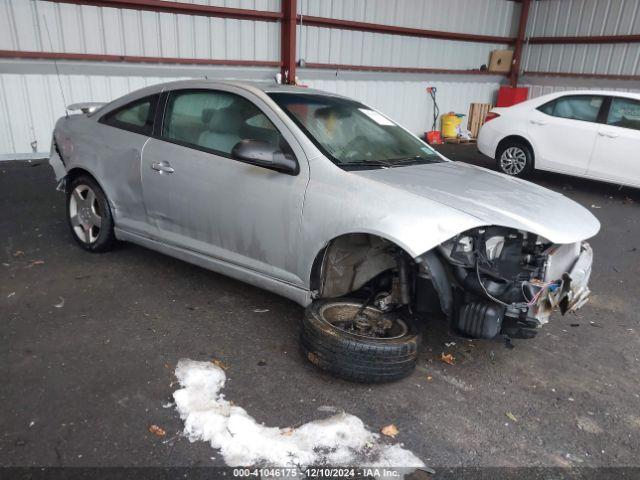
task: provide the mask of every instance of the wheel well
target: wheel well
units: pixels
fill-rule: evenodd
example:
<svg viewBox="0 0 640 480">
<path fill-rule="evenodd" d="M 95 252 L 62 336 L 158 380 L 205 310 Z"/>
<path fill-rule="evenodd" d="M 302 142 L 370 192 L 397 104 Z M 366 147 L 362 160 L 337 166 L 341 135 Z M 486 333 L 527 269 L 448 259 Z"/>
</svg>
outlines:
<svg viewBox="0 0 640 480">
<path fill-rule="evenodd" d="M 531 154 L 532 158 L 532 164 L 535 164 L 535 155 L 533 147 L 529 141 L 525 138 L 521 136 L 517 135 L 511 135 L 502 139 L 498 144 L 496 148 L 495 157 L 497 161 L 498 154 L 503 146 L 508 143 L 517 143 L 525 145 L 529 150 Z"/>
<path fill-rule="evenodd" d="M 453 296 L 450 275 L 435 249 L 425 253 L 416 259 L 412 258 L 404 249 L 392 241 L 372 234 L 360 233 L 351 233 L 334 238 L 317 254 L 312 267 L 310 284 L 314 299 L 350 296 L 356 298 L 372 298 L 371 295 L 387 293 L 388 305 L 415 305 L 417 311 L 450 316 L 453 311 Z"/>
<path fill-rule="evenodd" d="M 101 185 L 100 184 L 92 174 L 86 170 L 80 167 L 75 167 L 70 170 L 67 173 L 66 177 L 67 181 L 67 185 L 71 182 L 77 178 L 82 175 L 84 175 L 88 176 L 93 180 L 99 185 Z"/>
<path fill-rule="evenodd" d="M 399 264 L 399 259 L 412 260 L 408 253 L 395 243 L 379 236 L 366 233 L 349 233 L 332 239 L 316 256 L 312 265 L 310 283 L 311 290 L 316 291 L 321 298 L 343 296 L 358 289 L 383 272 L 397 268 Z"/>
<path fill-rule="evenodd" d="M 111 201 L 104 188 L 94 175 L 87 170 L 81 167 L 75 167 L 68 171 L 65 177 L 65 192 L 69 186 L 71 182 L 80 176 L 84 175 L 92 179 L 97 185 L 101 190 L 106 198 L 112 212 L 115 210 L 115 205 Z"/>
</svg>

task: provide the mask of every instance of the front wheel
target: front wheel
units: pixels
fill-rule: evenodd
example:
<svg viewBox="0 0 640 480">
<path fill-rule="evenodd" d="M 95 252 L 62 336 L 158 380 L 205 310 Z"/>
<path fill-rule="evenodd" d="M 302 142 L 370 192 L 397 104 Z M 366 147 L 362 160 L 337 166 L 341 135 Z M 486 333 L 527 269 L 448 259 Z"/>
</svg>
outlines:
<svg viewBox="0 0 640 480">
<path fill-rule="evenodd" d="M 320 368 L 345 379 L 358 382 L 373 383 L 387 382 L 400 379 L 410 374 L 416 365 L 418 345 L 418 336 L 410 320 L 395 312 L 383 312 L 371 306 L 362 309 L 362 302 L 354 299 L 315 300 L 305 311 L 301 336 L 301 349 L 306 358 Z"/>
<path fill-rule="evenodd" d="M 524 177 L 531 173 L 533 169 L 533 154 L 528 146 L 522 143 L 515 141 L 510 141 L 503 144 L 499 147 L 496 155 L 497 167 L 501 172 L 511 176 Z"/>
<path fill-rule="evenodd" d="M 115 242 L 113 219 L 107 197 L 95 180 L 87 175 L 81 175 L 71 181 L 67 189 L 67 220 L 73 236 L 80 246 L 86 250 L 97 253 L 109 250 Z"/>
</svg>

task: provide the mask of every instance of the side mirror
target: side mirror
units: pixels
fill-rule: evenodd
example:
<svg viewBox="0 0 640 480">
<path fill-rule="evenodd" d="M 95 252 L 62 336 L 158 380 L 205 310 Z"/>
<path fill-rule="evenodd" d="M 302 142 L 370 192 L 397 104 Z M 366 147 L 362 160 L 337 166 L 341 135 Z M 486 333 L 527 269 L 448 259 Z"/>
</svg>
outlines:
<svg viewBox="0 0 640 480">
<path fill-rule="evenodd" d="M 298 174 L 298 165 L 294 158 L 289 154 L 284 153 L 271 144 L 267 142 L 256 140 L 246 139 L 237 143 L 233 148 L 231 153 L 233 157 L 241 161 L 254 165 L 273 170 L 292 175 Z"/>
</svg>

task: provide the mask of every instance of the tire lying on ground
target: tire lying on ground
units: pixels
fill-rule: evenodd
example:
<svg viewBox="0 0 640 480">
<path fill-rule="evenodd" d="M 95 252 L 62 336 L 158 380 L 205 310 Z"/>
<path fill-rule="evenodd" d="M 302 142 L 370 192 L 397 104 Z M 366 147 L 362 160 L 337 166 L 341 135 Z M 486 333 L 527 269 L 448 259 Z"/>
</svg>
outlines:
<svg viewBox="0 0 640 480">
<path fill-rule="evenodd" d="M 315 300 L 305 311 L 301 335 L 301 351 L 307 359 L 320 368 L 346 380 L 368 383 L 377 383 L 398 380 L 410 374 L 415 367 L 417 359 L 418 336 L 416 330 L 410 321 L 398 313 L 392 312 L 385 313 L 372 307 L 367 307 L 362 313 L 367 318 L 373 318 L 389 327 L 381 334 L 374 336 L 354 328 L 353 320 L 357 317 L 363 301 L 352 299 Z"/>
</svg>

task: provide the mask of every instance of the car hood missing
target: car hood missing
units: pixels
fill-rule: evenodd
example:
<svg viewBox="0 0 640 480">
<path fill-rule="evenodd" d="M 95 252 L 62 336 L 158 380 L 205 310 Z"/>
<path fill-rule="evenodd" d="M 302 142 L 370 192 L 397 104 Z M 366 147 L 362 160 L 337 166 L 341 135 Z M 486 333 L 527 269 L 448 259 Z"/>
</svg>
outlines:
<svg viewBox="0 0 640 480">
<path fill-rule="evenodd" d="M 482 168 L 456 162 L 439 163 L 372 170 L 356 171 L 352 173 L 437 202 L 478 218 L 487 225 L 500 225 L 538 234 L 555 243 L 571 243 L 589 238 L 595 235 L 600 227 L 599 221 L 587 210 L 579 204 L 556 192 L 523 180 L 517 179 Z"/>
</svg>

